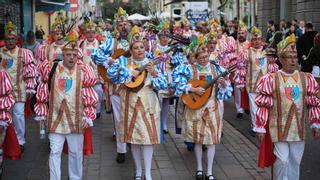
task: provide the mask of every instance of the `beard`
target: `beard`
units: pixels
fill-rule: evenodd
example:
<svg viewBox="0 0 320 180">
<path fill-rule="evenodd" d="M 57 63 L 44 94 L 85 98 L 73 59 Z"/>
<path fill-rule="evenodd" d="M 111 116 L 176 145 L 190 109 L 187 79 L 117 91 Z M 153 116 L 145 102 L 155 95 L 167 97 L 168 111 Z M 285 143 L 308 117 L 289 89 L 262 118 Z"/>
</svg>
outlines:
<svg viewBox="0 0 320 180">
<path fill-rule="evenodd" d="M 239 42 L 245 42 L 246 40 L 246 38 L 241 36 L 238 37 Z"/>
</svg>

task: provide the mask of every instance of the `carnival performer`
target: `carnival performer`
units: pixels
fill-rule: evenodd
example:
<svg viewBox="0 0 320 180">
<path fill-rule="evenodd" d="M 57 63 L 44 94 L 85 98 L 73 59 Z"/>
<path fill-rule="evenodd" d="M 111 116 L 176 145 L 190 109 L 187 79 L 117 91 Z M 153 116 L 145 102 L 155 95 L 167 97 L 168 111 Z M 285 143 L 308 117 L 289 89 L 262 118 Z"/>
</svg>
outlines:
<svg viewBox="0 0 320 180">
<path fill-rule="evenodd" d="M 171 62 L 171 56 L 166 51 L 170 48 L 169 45 L 170 40 L 168 36 L 165 34 L 169 32 L 169 21 L 164 20 L 160 23 L 158 27 L 160 30 L 158 34 L 157 35 L 159 40 L 156 47 L 156 54 L 161 57 L 162 62 L 159 64 L 162 74 L 166 74 L 168 85 L 169 83 L 168 89 L 164 90 L 160 90 L 158 93 L 160 101 L 161 107 L 160 120 L 161 118 L 161 126 L 164 134 L 168 134 L 168 129 L 167 125 L 168 117 L 170 106 L 170 99 L 173 95 L 173 92 L 170 86 L 171 82 L 172 82 L 171 75 L 173 69 L 173 65 Z"/>
<path fill-rule="evenodd" d="M 112 65 L 115 59 L 124 55 L 122 52 L 125 52 L 126 55 L 129 50 L 129 43 L 127 39 L 130 31 L 131 26 L 128 20 L 128 15 L 125 10 L 119 7 L 117 11 L 114 15 L 114 19 L 116 26 L 114 33 L 114 37 L 109 36 L 105 42 L 100 46 L 93 55 L 95 60 L 97 64 L 101 64 L 107 69 Z M 125 163 L 125 155 L 127 151 L 127 147 L 126 143 L 120 141 L 118 133 L 121 132 L 123 127 L 120 126 L 120 98 L 119 94 L 120 86 L 119 84 L 115 84 L 111 82 L 105 82 L 105 85 L 107 100 L 107 107 L 111 105 L 114 125 L 115 131 L 115 135 L 117 146 L 117 153 L 116 162 L 121 163 Z M 118 52 L 120 50 L 122 51 L 119 55 Z M 109 98 L 111 102 L 108 102 Z"/>
<path fill-rule="evenodd" d="M 156 35 L 150 28 L 149 30 L 149 25 L 148 23 L 144 29 L 143 34 L 145 46 L 146 52 L 146 57 L 150 59 L 155 59 L 155 57 L 159 54 L 155 54 L 157 44 L 156 39 Z"/>
<path fill-rule="evenodd" d="M 52 25 L 51 28 L 51 35 L 48 40 L 39 47 L 36 53 L 36 57 L 38 68 L 40 64 L 46 60 L 52 61 L 56 59 L 62 59 L 62 49 L 65 44 L 65 39 L 64 35 L 62 31 L 61 22 L 57 19 L 61 19 L 60 18 L 59 16 Z"/>
<path fill-rule="evenodd" d="M 186 106 L 184 110 L 184 115 L 182 129 L 185 141 L 195 143 L 194 149 L 197 162 L 196 180 L 202 180 L 204 177 L 202 165 L 202 145 L 207 145 L 207 170 L 206 179 L 214 179 L 212 171 L 213 161 L 215 153 L 215 145 L 220 143 L 222 128 L 222 116 L 223 116 L 220 103 L 221 103 L 220 98 L 225 100 L 231 97 L 232 89 L 229 82 L 222 77 L 217 80 L 218 85 L 213 86 L 211 97 L 210 97 L 205 105 L 199 109 L 193 110 Z M 195 51 L 196 55 L 197 63 L 193 65 L 182 64 L 175 69 L 172 74 L 175 85 L 175 95 L 179 97 L 184 93 L 195 93 L 201 96 L 205 91 L 205 89 L 201 87 L 193 87 L 187 81 L 194 80 L 211 80 L 224 71 L 224 69 L 216 63 L 211 64 L 209 61 L 209 55 L 206 46 L 206 40 L 203 35 L 200 35 L 196 41 L 197 46 Z"/>
<path fill-rule="evenodd" d="M 177 34 L 181 34 L 181 36 L 184 32 L 184 30 L 180 27 L 182 26 L 181 21 L 174 21 L 172 28 L 173 32 L 173 33 Z"/>
<path fill-rule="evenodd" d="M 207 46 L 209 54 L 209 61 L 211 62 L 216 61 L 218 64 L 219 52 L 220 52 L 217 45 L 217 38 L 218 34 L 215 30 L 211 29 L 209 33 L 206 36 L 207 40 L 208 38 Z"/>
<path fill-rule="evenodd" d="M 211 30 L 213 27 L 218 34 L 217 37 L 217 50 L 219 51 L 218 60 L 219 63 L 222 67 L 227 68 L 231 65 L 233 65 L 232 62 L 234 60 L 235 56 L 236 42 L 234 38 L 223 33 L 223 30 L 221 26 L 217 21 L 213 21 L 213 23 L 209 26 Z"/>
<path fill-rule="evenodd" d="M 272 143 L 270 148 L 272 154 L 266 157 L 272 158 L 273 155 L 277 158 L 268 165 L 273 165 L 273 179 L 280 180 L 288 179 L 293 180 L 299 180 L 300 164 L 304 151 L 306 135 L 307 134 L 306 127 L 309 123 L 305 119 L 309 119 L 314 137 L 320 137 L 320 100 L 318 96 L 319 90 L 319 85 L 311 74 L 297 71 L 297 66 L 298 62 L 297 58 L 296 43 L 296 37 L 292 34 L 278 44 L 278 54 L 282 69 L 273 73 L 269 73 L 259 80 L 257 85 L 258 95 L 255 101 L 258 107 L 257 114 L 257 119 L 254 131 L 256 131 L 259 139 L 265 141 L 269 139 Z M 264 162 L 259 161 L 259 167 L 265 167 Z M 270 162 L 270 159 L 264 159 L 266 162 Z"/>
<path fill-rule="evenodd" d="M 100 45 L 99 41 L 95 38 L 96 34 L 97 28 L 96 24 L 90 20 L 91 21 L 84 21 L 83 25 L 85 32 L 85 37 L 87 38 L 80 43 L 80 48 L 82 49 L 83 59 L 84 63 L 89 65 L 94 69 L 95 73 L 95 75 L 97 78 L 94 88 L 99 98 L 97 106 L 97 112 L 96 119 L 99 119 L 101 114 L 101 104 L 103 99 L 103 95 L 104 93 L 102 88 L 103 84 L 104 83 L 102 78 L 98 75 L 97 67 L 95 63 L 91 58 L 91 56 L 94 52 Z"/>
<path fill-rule="evenodd" d="M 190 36 L 196 33 L 192 30 L 191 29 L 191 25 L 188 19 L 187 18 L 183 18 L 182 22 L 183 36 L 187 38 L 192 37 Z"/>
<path fill-rule="evenodd" d="M 139 76 L 140 72 L 136 70 L 126 67 L 129 65 L 146 66 L 147 74 L 143 86 L 140 90 L 134 90 L 124 87 L 120 88 L 119 95 L 120 93 L 121 117 L 120 124 L 122 132 L 118 132 L 118 135 L 122 142 L 129 143 L 131 144 L 131 149 L 136 168 L 135 179 L 140 180 L 142 179 L 141 152 L 142 150 L 145 168 L 145 176 L 146 180 L 151 180 L 151 169 L 153 150 L 153 145 L 160 143 L 160 107 L 158 99 L 154 89 L 158 90 L 167 88 L 167 82 L 165 76 L 153 65 L 152 60 L 145 57 L 145 48 L 142 35 L 139 28 L 136 26 L 132 28 L 130 43 L 130 51 L 132 56 L 128 58 L 123 57 L 123 56 L 116 60 L 108 69 L 108 75 L 114 83 L 123 84 L 131 81 L 133 77 Z"/>
<path fill-rule="evenodd" d="M 242 91 L 245 91 L 245 75 L 247 70 L 248 52 L 248 51 L 250 47 L 250 43 L 247 39 L 248 33 L 247 26 L 242 22 L 240 22 L 238 27 L 237 36 L 236 52 L 235 53 L 237 58 L 235 60 L 237 65 L 237 69 L 235 73 L 234 82 L 234 92 L 235 106 L 237 111 L 237 115 L 236 117 L 240 119 L 243 117 L 244 109 L 245 108 L 240 105 L 244 102 L 241 101 L 245 101 L 248 102 L 248 98 L 247 93 Z"/>
<path fill-rule="evenodd" d="M 50 171 L 50 180 L 61 180 L 61 154 L 66 139 L 68 146 L 68 157 L 69 179 L 82 179 L 83 171 L 83 164 L 84 132 L 86 128 L 93 126 L 93 121 L 96 117 L 96 108 L 98 97 L 94 89 L 96 78 L 92 68 L 81 61 L 78 56 L 79 48 L 77 44 L 78 38 L 77 32 L 71 30 L 66 37 L 66 43 L 63 49 L 63 58 L 62 62 L 44 61 L 40 68 L 40 77 L 41 81 L 38 88 L 37 97 L 37 102 L 35 106 L 36 120 L 46 120 L 48 129 L 50 145 L 49 167 Z"/>
<path fill-rule="evenodd" d="M 261 43 L 262 37 L 261 30 L 254 26 L 252 29 L 251 34 L 251 47 L 248 49 L 247 54 L 247 62 L 243 65 L 247 68 L 246 72 L 242 71 L 241 70 L 240 77 L 240 81 L 237 82 L 239 88 L 240 87 L 241 87 L 245 85 L 246 90 L 248 93 L 250 109 L 251 120 L 251 124 L 252 128 L 250 132 L 251 136 L 255 136 L 255 132 L 254 132 L 256 121 L 256 117 L 257 107 L 255 103 L 255 99 L 257 95 L 257 83 L 263 76 L 267 74 L 268 70 L 268 62 L 266 58 L 265 52 Z"/>
<path fill-rule="evenodd" d="M 36 79 L 35 79 L 37 72 L 35 62 L 32 51 L 22 48 L 17 47 L 17 40 L 18 36 L 16 26 L 12 22 L 8 22 L 5 27 L 5 38 L 6 46 L 0 49 L 0 55 L 2 58 L 1 63 L 2 67 L 6 70 L 10 77 L 13 81 L 13 95 L 15 99 L 15 103 L 12 109 L 12 118 L 15 128 L 18 139 L 22 153 L 24 150 L 24 146 L 26 142 L 25 137 L 25 118 L 24 114 L 25 108 L 25 101 L 37 92 L 35 91 L 36 85 Z"/>
<path fill-rule="evenodd" d="M 120 140 L 119 134 L 122 130 L 123 132 L 123 127 L 120 122 L 121 116 L 121 99 L 119 94 L 120 88 L 121 87 L 117 84 L 110 84 L 109 88 L 109 92 L 112 106 L 113 119 L 114 119 L 116 133 L 117 149 L 117 156 L 116 161 L 119 163 L 124 163 L 125 161 L 125 155 L 127 151 L 127 146 L 125 142 Z M 114 16 L 116 23 L 115 36 L 113 40 L 114 40 L 114 45 L 113 50 L 114 48 L 114 54 L 116 50 L 120 50 L 121 49 L 126 52 L 129 51 L 129 46 L 128 35 L 130 31 L 130 24 L 128 20 L 128 15 L 125 10 L 124 10 L 120 7 L 117 12 Z M 112 64 L 113 60 L 109 60 L 109 65 Z M 115 58 L 117 58 L 116 55 Z"/>
<path fill-rule="evenodd" d="M 13 89 L 12 82 L 10 76 L 2 66 L 0 66 L 0 122 L 0 175 L 0 179 L 3 172 L 3 160 L 4 158 L 8 158 L 13 160 L 17 160 L 20 159 L 21 153 L 18 141 L 12 122 L 11 109 L 14 105 L 15 101 L 15 99 L 13 95 Z M 0 64 L 3 65 L 1 60 L 0 59 Z"/>
<path fill-rule="evenodd" d="M 196 65 L 197 61 L 197 60 L 195 57 L 196 52 L 195 52 L 197 45 L 197 40 L 195 40 L 199 37 L 195 34 L 192 34 L 190 38 L 191 42 L 189 45 L 185 46 L 185 51 L 187 60 L 188 61 L 183 63 L 191 65 Z M 182 122 L 184 122 L 184 114 L 185 106 L 180 96 L 176 103 L 175 121 L 176 129 L 176 134 L 181 134 L 182 128 Z M 186 144 L 188 152 L 189 151 L 193 151 L 194 149 L 194 143 L 185 141 L 183 142 Z"/>
</svg>

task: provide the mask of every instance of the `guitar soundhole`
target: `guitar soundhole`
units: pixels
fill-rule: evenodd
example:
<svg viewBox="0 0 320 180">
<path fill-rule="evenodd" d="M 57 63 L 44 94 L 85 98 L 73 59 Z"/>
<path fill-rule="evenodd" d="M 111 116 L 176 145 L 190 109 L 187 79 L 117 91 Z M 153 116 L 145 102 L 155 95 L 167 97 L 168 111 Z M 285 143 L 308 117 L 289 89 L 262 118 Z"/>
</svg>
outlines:
<svg viewBox="0 0 320 180">
<path fill-rule="evenodd" d="M 193 102 L 196 102 L 195 94 L 193 93 L 191 94 L 190 95 Z"/>
</svg>

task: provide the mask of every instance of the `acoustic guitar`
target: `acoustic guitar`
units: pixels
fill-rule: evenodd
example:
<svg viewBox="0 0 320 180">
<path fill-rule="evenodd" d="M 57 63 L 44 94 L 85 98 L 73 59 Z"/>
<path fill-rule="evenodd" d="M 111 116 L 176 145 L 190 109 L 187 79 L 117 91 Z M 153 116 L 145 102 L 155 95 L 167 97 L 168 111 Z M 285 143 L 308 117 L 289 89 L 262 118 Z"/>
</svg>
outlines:
<svg viewBox="0 0 320 180">
<path fill-rule="evenodd" d="M 137 65 L 129 65 L 125 68 L 128 68 L 133 69 L 139 71 L 139 75 L 136 77 L 132 77 L 132 79 L 130 82 L 126 83 L 125 82 L 125 86 L 131 90 L 131 91 L 136 92 L 140 90 L 144 85 L 144 83 L 147 73 L 145 70 L 147 66 L 147 64 L 140 67 Z M 176 45 L 172 45 L 163 53 L 165 54 L 170 53 L 168 52 L 173 51 L 173 55 L 174 54 L 179 50 Z M 156 65 L 160 63 L 162 57 L 158 57 L 153 60 L 153 64 Z"/>
<path fill-rule="evenodd" d="M 236 70 L 236 65 L 234 65 L 229 68 L 229 69 L 217 76 L 213 79 L 209 81 L 203 80 L 193 80 L 189 82 L 194 88 L 201 87 L 202 87 L 205 89 L 205 93 L 202 95 L 201 96 L 195 93 L 184 93 L 181 97 L 184 104 L 189 108 L 193 110 L 195 110 L 199 109 L 205 105 L 209 99 L 211 95 L 212 90 L 212 86 L 215 84 L 220 77 L 225 77 L 230 73 Z"/>
<path fill-rule="evenodd" d="M 103 65 L 99 64 L 98 63 L 97 68 L 98 74 L 101 76 L 104 81 L 109 83 L 113 82 L 107 77 L 107 70 Z M 113 59 L 116 59 L 120 57 L 121 56 L 130 56 L 130 52 L 129 51 L 125 51 L 122 49 L 119 49 L 115 50 L 112 56 Z"/>
<path fill-rule="evenodd" d="M 130 82 L 126 83 L 125 84 L 126 87 L 130 89 L 130 90 L 134 92 L 138 92 L 144 85 L 144 82 L 147 75 L 147 72 L 145 70 L 147 66 L 147 64 L 144 65 L 140 67 L 139 65 L 129 65 L 125 68 L 137 70 L 139 73 L 140 74 L 136 77 L 132 77 L 132 80 Z M 155 65 L 159 64 L 161 62 L 160 57 L 154 60 L 153 63 Z"/>
<path fill-rule="evenodd" d="M 166 36 L 174 40 L 175 40 L 180 43 L 185 45 L 189 45 L 191 43 L 189 38 L 186 38 L 179 34 L 173 34 L 168 31 L 164 31 L 164 36 Z"/>
</svg>

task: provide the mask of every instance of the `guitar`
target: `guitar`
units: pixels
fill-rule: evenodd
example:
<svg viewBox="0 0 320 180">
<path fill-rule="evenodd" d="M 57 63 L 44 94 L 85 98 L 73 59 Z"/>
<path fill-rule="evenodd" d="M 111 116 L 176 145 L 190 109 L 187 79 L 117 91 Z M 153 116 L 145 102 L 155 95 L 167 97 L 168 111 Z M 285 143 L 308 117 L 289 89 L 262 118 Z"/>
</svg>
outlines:
<svg viewBox="0 0 320 180">
<path fill-rule="evenodd" d="M 98 63 L 97 68 L 98 74 L 101 76 L 104 81 L 109 83 L 113 82 L 107 77 L 107 70 L 103 65 L 99 64 Z M 115 50 L 112 56 L 113 59 L 116 59 L 120 57 L 121 56 L 126 56 L 126 57 L 130 56 L 130 51 L 125 51 L 122 49 L 118 49 L 116 50 Z"/>
<path fill-rule="evenodd" d="M 168 31 L 164 31 L 164 36 L 166 36 L 174 40 L 175 40 L 180 43 L 185 45 L 189 45 L 191 43 L 189 39 L 182 36 L 183 35 L 177 34 L 173 34 Z"/>
<path fill-rule="evenodd" d="M 144 65 L 140 67 L 137 65 L 129 65 L 125 68 L 128 68 L 133 69 L 139 71 L 139 75 L 136 77 L 132 77 L 132 78 L 131 82 L 125 83 L 125 86 L 131 90 L 131 91 L 136 92 L 140 90 L 144 85 L 144 81 L 146 77 L 147 73 L 145 70 L 147 66 L 147 64 Z M 178 49 L 176 46 L 170 46 L 170 48 L 163 53 L 166 54 L 173 50 L 173 54 L 175 54 Z M 153 64 L 156 65 L 160 63 L 162 57 L 158 57 L 153 60 Z"/>
<path fill-rule="evenodd" d="M 193 80 L 189 82 L 194 88 L 198 87 L 202 87 L 205 89 L 205 93 L 202 95 L 201 96 L 195 93 L 184 93 L 181 97 L 184 104 L 189 108 L 193 110 L 199 109 L 204 106 L 207 102 L 211 95 L 212 89 L 212 87 L 217 81 L 220 77 L 225 77 L 236 69 L 236 65 L 234 65 L 229 68 L 229 69 L 217 76 L 213 79 L 209 81 L 203 80 Z"/>
</svg>

